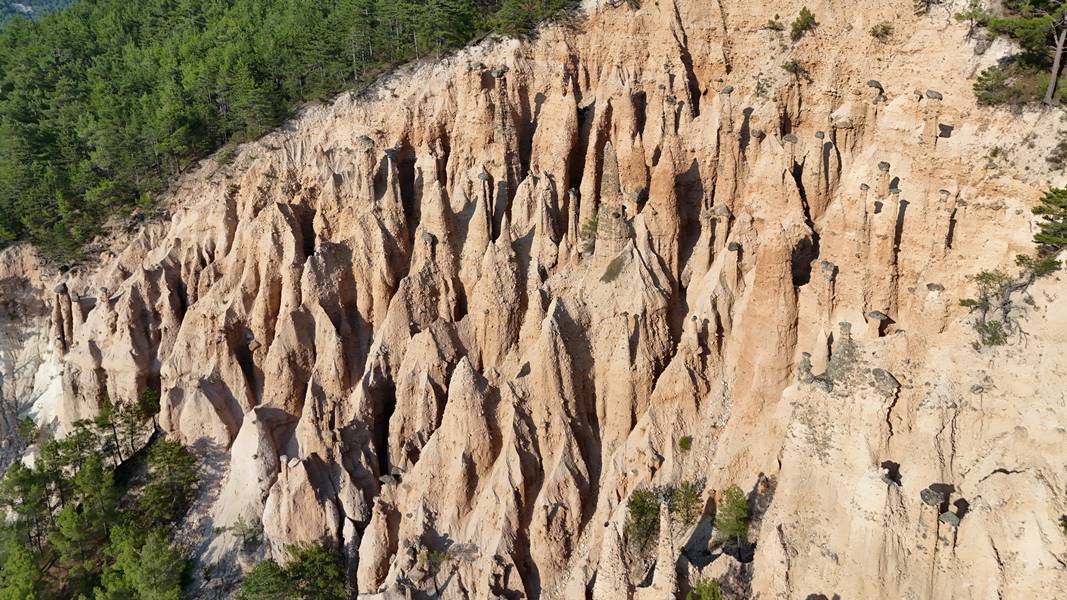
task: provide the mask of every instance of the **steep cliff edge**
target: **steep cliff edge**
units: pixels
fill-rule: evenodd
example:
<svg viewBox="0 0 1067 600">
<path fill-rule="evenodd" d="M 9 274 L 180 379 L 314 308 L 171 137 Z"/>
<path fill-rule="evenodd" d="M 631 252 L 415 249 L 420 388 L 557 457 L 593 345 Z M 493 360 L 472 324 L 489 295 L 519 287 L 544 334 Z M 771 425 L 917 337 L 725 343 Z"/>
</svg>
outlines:
<svg viewBox="0 0 1067 600">
<path fill-rule="evenodd" d="M 1067 318 L 1057 307 L 1067 291 L 1062 275 L 1036 284 L 1022 342 L 979 351 L 961 298 L 971 295 L 974 272 L 1008 265 L 1031 247 L 1032 205 L 1048 186 L 1067 183 L 1042 157 L 1067 127 L 1062 111 L 1012 113 L 975 107 L 969 77 L 1007 52 L 998 42 L 978 55 L 948 5 L 915 17 L 910 0 L 873 3 L 809 0 L 820 25 L 795 46 L 766 23 L 777 14 L 791 20 L 801 2 L 677 1 L 630 8 L 593 7 L 581 21 L 544 30 L 536 40 L 483 45 L 395 75 L 368 92 L 307 109 L 284 128 L 242 148 L 233 166 L 204 165 L 181 180 L 166 218 L 119 242 L 92 270 L 47 276 L 23 248 L 2 254 L 4 428 L 19 406 L 36 401 L 40 420 L 64 424 L 95 412 L 99 396 L 132 400 L 143 387 L 161 388 L 161 427 L 199 453 L 207 473 L 202 498 L 184 533 L 199 555 L 198 594 L 230 585 L 220 574 L 265 555 L 282 556 L 286 544 L 326 540 L 345 553 L 354 587 L 367 598 L 440 588 L 443 598 L 666 598 L 701 577 L 716 577 L 760 598 L 1002 598 L 1067 596 L 1067 542 L 1057 522 L 1067 511 L 1067 399 Z M 635 489 L 702 480 L 705 517 L 689 527 L 664 514 L 658 546 L 643 554 L 626 539 L 626 500 Z M 744 564 L 708 545 L 708 515 L 732 483 L 752 492 L 754 559 Z M 239 520 L 263 523 L 263 546 L 249 552 L 225 529 Z M 436 578 L 425 551 L 449 549 L 451 558 Z M 896 24 L 894 38 L 883 43 L 867 32 L 881 20 Z M 932 484 L 945 495 L 930 506 L 919 494 Z"/>
</svg>

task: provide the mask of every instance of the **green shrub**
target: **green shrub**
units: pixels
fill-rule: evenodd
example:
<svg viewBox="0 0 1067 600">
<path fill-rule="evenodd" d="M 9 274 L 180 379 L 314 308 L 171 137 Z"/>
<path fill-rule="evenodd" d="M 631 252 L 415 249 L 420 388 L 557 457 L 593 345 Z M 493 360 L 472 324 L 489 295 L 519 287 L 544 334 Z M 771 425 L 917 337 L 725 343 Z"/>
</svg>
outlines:
<svg viewBox="0 0 1067 600">
<path fill-rule="evenodd" d="M 801 10 L 798 16 L 791 25 L 790 37 L 794 42 L 799 40 L 807 33 L 816 27 L 818 24 L 813 13 L 805 6 Z"/>
<path fill-rule="evenodd" d="M 598 211 L 595 207 L 593 213 L 588 221 L 581 226 L 579 234 L 583 242 L 582 251 L 587 254 L 591 254 L 595 249 L 598 227 Z"/>
<path fill-rule="evenodd" d="M 713 579 L 700 579 L 693 584 L 692 588 L 686 596 L 686 600 L 723 600 L 723 596 L 719 582 Z"/>
<path fill-rule="evenodd" d="M 262 523 L 250 523 L 245 520 L 243 516 L 240 516 L 228 530 L 238 539 L 242 550 L 254 548 L 261 544 L 262 527 Z"/>
<path fill-rule="evenodd" d="M 40 430 L 37 424 L 31 417 L 26 416 L 18 420 L 18 438 L 26 445 L 34 444 L 37 440 Z"/>
<path fill-rule="evenodd" d="M 998 346 L 1007 344 L 1007 335 L 1003 323 L 996 320 L 992 320 L 982 323 L 975 323 L 975 330 L 979 335 L 978 347 L 983 346 Z"/>
<path fill-rule="evenodd" d="M 1056 168 L 1067 168 L 1067 138 L 1059 142 L 1050 152 L 1046 159 L 1046 161 Z"/>
<path fill-rule="evenodd" d="M 653 540 L 659 535 L 659 518 L 660 502 L 653 490 L 645 489 L 638 489 L 633 492 L 627 502 L 627 510 L 626 535 L 629 542 L 642 550 L 646 549 Z"/>
<path fill-rule="evenodd" d="M 870 31 L 870 35 L 880 41 L 885 41 L 892 37 L 894 30 L 893 25 L 887 21 L 883 21 L 874 26 Z"/>
<path fill-rule="evenodd" d="M 793 59 L 782 64 L 782 69 L 797 78 L 803 78 L 810 81 L 811 79 L 810 74 L 806 67 L 796 59 Z"/>
<path fill-rule="evenodd" d="M 138 197 L 135 204 L 139 209 L 148 210 L 152 208 L 155 204 L 155 197 L 150 191 L 143 191 Z"/>
<path fill-rule="evenodd" d="M 684 452 L 688 452 L 692 446 L 692 436 L 682 436 L 678 441 L 678 448 Z"/>
<path fill-rule="evenodd" d="M 440 572 L 440 570 L 443 565 L 448 559 L 448 554 L 444 551 L 431 549 L 427 549 L 425 553 L 426 561 L 428 567 L 431 574 L 435 575 Z"/>
<path fill-rule="evenodd" d="M 237 154 L 236 149 L 232 146 L 225 146 L 216 154 L 215 159 L 217 164 L 224 167 L 230 165 L 235 161 Z"/>
<path fill-rule="evenodd" d="M 253 567 L 242 582 L 236 596 L 238 600 L 336 600 L 346 598 L 344 570 L 338 556 L 322 544 L 303 546 L 289 546 L 290 561 L 283 567 L 273 560 L 262 561 Z"/>
<path fill-rule="evenodd" d="M 1049 74 L 1016 61 L 1005 64 L 999 64 L 989 67 L 981 72 L 973 85 L 976 101 L 982 105 L 1005 105 L 1018 106 L 1039 101 L 1045 92 L 1049 78 Z M 1064 97 L 1065 90 L 1061 87 L 1059 91 L 1060 97 Z"/>
<path fill-rule="evenodd" d="M 785 30 L 785 25 L 781 21 L 781 16 L 776 14 L 773 19 L 768 21 L 765 28 L 772 31 L 780 32 Z"/>
</svg>

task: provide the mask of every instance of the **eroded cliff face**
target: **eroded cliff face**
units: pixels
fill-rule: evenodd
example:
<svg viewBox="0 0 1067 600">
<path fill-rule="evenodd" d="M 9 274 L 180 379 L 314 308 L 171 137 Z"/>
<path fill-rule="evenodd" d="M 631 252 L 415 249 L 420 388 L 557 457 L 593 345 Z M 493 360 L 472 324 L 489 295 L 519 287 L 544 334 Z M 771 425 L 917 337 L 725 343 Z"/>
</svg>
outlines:
<svg viewBox="0 0 1067 600">
<path fill-rule="evenodd" d="M 46 281 L 39 262 L 33 254 L 23 249 L 0 252 L 0 471 L 6 471 L 6 467 L 25 453 L 27 442 L 19 432 L 20 420 L 32 415 L 40 422 L 53 422 L 63 414 L 59 407 L 52 404 L 51 400 L 60 398 L 63 370 L 60 356 L 52 341 L 61 332 L 52 330 L 51 310 L 62 311 L 58 303 L 50 308 L 44 286 Z M 55 292 L 64 291 L 62 287 L 57 287 Z"/>
<path fill-rule="evenodd" d="M 62 424 L 95 412 L 100 395 L 131 400 L 144 386 L 162 389 L 161 426 L 203 458 L 205 490 L 183 533 L 198 548 L 198 595 L 223 592 L 233 580 L 220 574 L 265 555 L 284 558 L 286 544 L 326 540 L 345 553 L 353 588 L 369 599 L 439 591 L 444 598 L 668 598 L 700 577 L 720 577 L 731 590 L 764 598 L 1010 598 L 1067 596 L 1067 546 L 1056 520 L 1067 511 L 1065 369 L 1067 318 L 1057 307 L 1067 287 L 1060 277 L 1036 285 L 1022 341 L 979 352 L 960 298 L 973 294 L 968 276 L 1031 250 L 1032 204 L 1048 185 L 1067 183 L 1042 157 L 1065 127 L 1062 111 L 1012 113 L 975 107 L 969 77 L 1008 51 L 998 43 L 978 54 L 947 6 L 915 17 L 911 2 L 807 1 L 821 24 L 795 47 L 765 24 L 777 13 L 791 21 L 801 2 L 677 1 L 627 8 L 593 7 L 575 24 L 546 29 L 533 41 L 490 43 L 396 75 L 365 93 L 307 109 L 285 128 L 243 148 L 232 167 L 205 164 L 181 180 L 168 217 L 119 242 L 90 270 L 46 277 L 22 250 L 5 252 L 3 284 L 27 276 L 41 310 L 18 331 L 35 332 L 40 366 L 61 374 L 43 402 Z M 701 480 L 706 517 L 688 527 L 664 509 L 658 546 L 642 554 L 626 537 L 626 500 L 635 489 Z M 752 491 L 754 560 L 743 564 L 709 543 L 708 516 L 731 483 Z M 263 546 L 251 550 L 223 530 L 240 520 L 263 523 Z M 880 20 L 895 23 L 894 40 L 879 43 L 867 31 Z M 949 492 L 940 506 L 924 504 L 919 492 L 934 483 Z M 448 560 L 435 578 L 426 551 L 450 548 Z M 780 65 L 794 57 L 809 74 L 789 74 Z M 944 511 L 959 517 L 958 526 L 937 520 Z"/>
</svg>

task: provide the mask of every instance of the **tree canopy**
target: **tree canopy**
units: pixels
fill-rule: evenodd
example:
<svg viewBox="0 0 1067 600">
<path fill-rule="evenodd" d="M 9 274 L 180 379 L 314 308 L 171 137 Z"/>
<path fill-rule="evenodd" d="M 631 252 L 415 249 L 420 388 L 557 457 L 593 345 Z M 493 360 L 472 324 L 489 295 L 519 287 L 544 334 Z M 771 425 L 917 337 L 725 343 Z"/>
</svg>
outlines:
<svg viewBox="0 0 1067 600">
<path fill-rule="evenodd" d="M 627 517 L 625 529 L 627 539 L 644 552 L 655 539 L 659 532 L 659 518 L 660 502 L 653 490 L 642 488 L 634 491 L 627 501 Z"/>
<path fill-rule="evenodd" d="M 1067 246 L 1067 188 L 1054 188 L 1047 191 L 1033 211 L 1037 215 L 1041 217 L 1039 224 L 1039 230 L 1034 239 L 1035 243 L 1045 247 L 1051 252 L 1058 252 Z"/>
<path fill-rule="evenodd" d="M 116 480 L 117 467 L 132 460 L 143 460 L 144 453 L 122 453 L 115 416 L 128 413 L 121 405 L 104 411 L 99 418 L 77 422 L 67 437 L 42 441 L 32 467 L 20 462 L 12 464 L 0 483 L 0 510 L 9 517 L 0 523 L 0 599 L 66 598 L 179 600 L 182 596 L 187 557 L 183 549 L 172 542 L 171 528 L 185 513 L 197 488 L 194 460 L 181 445 L 159 438 L 148 454 L 145 481 L 134 484 Z M 129 432 L 142 446 L 152 416 L 141 412 L 140 431 Z"/>
<path fill-rule="evenodd" d="M 735 540 L 739 544 L 746 540 L 749 526 L 749 516 L 748 503 L 744 493 L 737 485 L 728 488 L 725 492 L 715 518 L 715 527 L 723 538 Z"/>
<path fill-rule="evenodd" d="M 1067 26 L 1067 0 L 1006 0 L 994 10 L 987 10 L 980 0 L 972 0 L 967 10 L 956 15 L 959 19 L 969 21 L 973 30 L 984 26 L 990 33 L 1013 38 L 1019 45 L 1022 51 L 1010 60 L 1000 62 L 981 73 L 974 87 L 976 98 L 980 104 L 1017 104 L 1035 101 L 1045 96 L 1049 104 L 1067 101 L 1067 86 L 1063 81 L 1062 62 L 1055 59 L 1063 53 Z M 1053 77 L 1061 83 L 1052 83 Z"/>
</svg>

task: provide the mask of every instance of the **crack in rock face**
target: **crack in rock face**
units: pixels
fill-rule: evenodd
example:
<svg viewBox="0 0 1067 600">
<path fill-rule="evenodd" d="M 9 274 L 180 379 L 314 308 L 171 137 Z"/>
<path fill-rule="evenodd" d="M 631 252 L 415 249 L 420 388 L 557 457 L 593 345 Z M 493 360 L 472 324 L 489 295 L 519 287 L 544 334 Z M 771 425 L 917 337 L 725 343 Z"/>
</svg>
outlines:
<svg viewBox="0 0 1067 600">
<path fill-rule="evenodd" d="M 1030 208 L 1048 186 L 1067 184 L 1040 156 L 1066 125 L 1028 109 L 1017 115 L 976 107 L 968 78 L 976 59 L 962 24 L 885 3 L 863 3 L 864 16 L 899 23 L 894 56 L 825 0 L 810 4 L 819 24 L 789 51 L 808 76 L 784 72 L 781 33 L 764 27 L 776 12 L 791 20 L 792 3 L 678 2 L 635 8 L 605 5 L 525 41 L 486 41 L 438 62 L 406 66 L 365 92 L 306 107 L 282 129 L 241 147 L 231 166 L 205 161 L 176 182 L 167 217 L 114 240 L 97 262 L 68 273 L 53 273 L 22 246 L 0 252 L 0 432 L 10 438 L 19 417 L 31 414 L 61 435 L 75 420 L 97 414 L 101 395 L 126 403 L 148 386 L 161 392 L 161 429 L 193 450 L 210 478 L 182 530 L 197 559 L 193 595 L 232 593 L 232 580 L 206 574 L 239 571 L 263 556 L 285 560 L 287 545 L 324 542 L 344 558 L 349 586 L 360 597 L 670 599 L 711 578 L 736 597 L 947 598 L 1067 597 L 1061 562 L 1067 547 L 1056 522 L 1067 510 L 1063 436 L 1067 413 L 1060 394 L 1067 320 L 1050 306 L 1067 290 L 1055 277 L 1035 283 L 1025 346 L 975 350 L 970 318 L 958 302 L 973 292 L 971 276 L 982 269 L 1006 268 L 1032 234 Z M 731 540 L 720 517 L 736 485 L 749 512 L 747 532 Z M 263 524 L 255 549 L 217 531 L 240 522 Z M 975 160 L 1005 147 L 1025 169 L 985 168 Z M 644 493 L 661 494 L 639 514 Z M 952 485 L 951 498 L 928 485 Z M 7 462 L 23 448 L 4 447 Z"/>
</svg>

